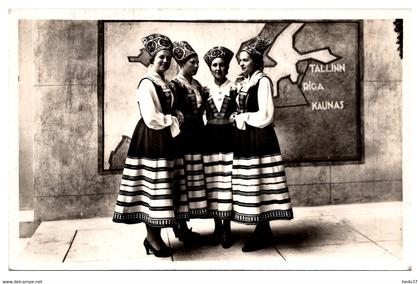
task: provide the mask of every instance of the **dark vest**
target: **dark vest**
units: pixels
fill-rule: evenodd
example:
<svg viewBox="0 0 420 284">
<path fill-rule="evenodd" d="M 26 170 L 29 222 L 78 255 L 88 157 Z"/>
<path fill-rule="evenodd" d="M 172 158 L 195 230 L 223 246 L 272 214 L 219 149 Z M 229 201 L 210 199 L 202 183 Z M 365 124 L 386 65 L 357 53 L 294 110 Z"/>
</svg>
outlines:
<svg viewBox="0 0 420 284">
<path fill-rule="evenodd" d="M 208 123 L 213 124 L 224 124 L 228 122 L 229 118 L 233 112 L 235 112 L 237 108 L 235 98 L 236 100 L 236 92 L 235 90 L 231 90 L 229 96 L 225 96 L 219 113 L 213 99 L 207 99 L 205 104 L 206 116 Z"/>
<path fill-rule="evenodd" d="M 162 113 L 166 115 L 172 113 L 171 100 L 172 102 L 171 91 L 168 87 L 168 89 L 164 91 L 162 87 L 153 81 L 152 79 L 145 77 L 139 82 L 139 86 L 140 85 L 142 81 L 146 79 L 151 81 L 153 84 L 156 90 L 159 101 L 162 109 Z"/>
<path fill-rule="evenodd" d="M 259 110 L 258 101 L 258 89 L 260 81 L 258 81 L 256 84 L 248 89 L 248 92 L 244 92 L 240 90 L 238 94 L 238 108 L 240 113 L 247 112 L 256 112 Z M 258 80 L 260 80 L 264 77 L 268 78 L 267 76 L 263 76 Z"/>
<path fill-rule="evenodd" d="M 195 93 L 189 93 L 188 89 L 181 84 L 176 78 L 170 81 L 169 86 L 174 94 L 175 98 L 174 109 L 181 111 L 185 119 L 201 117 L 204 112 L 204 105 L 205 97 L 201 89 L 200 92 L 202 96 L 203 102 L 199 108 L 197 108 L 197 99 Z"/>
</svg>

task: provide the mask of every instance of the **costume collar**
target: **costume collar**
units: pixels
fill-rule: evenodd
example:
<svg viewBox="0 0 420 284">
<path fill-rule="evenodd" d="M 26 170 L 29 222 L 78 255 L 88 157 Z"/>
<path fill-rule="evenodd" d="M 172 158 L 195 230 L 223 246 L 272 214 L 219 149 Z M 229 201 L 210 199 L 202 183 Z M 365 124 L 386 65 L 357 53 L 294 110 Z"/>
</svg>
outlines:
<svg viewBox="0 0 420 284">
<path fill-rule="evenodd" d="M 193 78 L 191 82 L 188 81 L 182 73 L 183 72 L 179 72 L 176 77 L 176 78 L 182 85 L 188 89 L 191 89 L 198 93 L 199 93 L 199 85 L 198 81 Z"/>
<path fill-rule="evenodd" d="M 168 86 L 168 82 L 165 78 L 160 75 L 151 67 L 149 67 L 147 72 L 145 76 L 143 77 L 151 79 L 154 82 L 163 88 L 165 88 Z"/>
<path fill-rule="evenodd" d="M 244 79 L 245 80 L 241 83 L 242 87 L 241 90 L 247 92 L 251 87 L 256 85 L 261 78 L 266 75 L 261 71 L 260 70 L 256 70 L 252 75 Z"/>
</svg>

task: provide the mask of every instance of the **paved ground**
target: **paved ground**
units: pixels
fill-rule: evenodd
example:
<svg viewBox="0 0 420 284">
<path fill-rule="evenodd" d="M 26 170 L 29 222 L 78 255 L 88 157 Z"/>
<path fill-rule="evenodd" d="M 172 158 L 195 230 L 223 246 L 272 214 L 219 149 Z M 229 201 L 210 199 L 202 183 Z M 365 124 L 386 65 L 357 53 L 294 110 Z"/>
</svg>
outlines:
<svg viewBox="0 0 420 284">
<path fill-rule="evenodd" d="M 267 249 L 250 253 L 244 253 L 240 250 L 245 240 L 251 233 L 254 227 L 232 223 L 232 229 L 238 240 L 234 246 L 227 250 L 219 246 L 205 246 L 191 250 L 186 250 L 169 229 L 164 229 L 162 233 L 164 240 L 177 250 L 172 257 L 162 259 L 146 255 L 142 242 L 145 236 L 144 224 L 130 225 L 112 223 L 111 218 L 101 218 L 42 222 L 31 239 L 21 239 L 21 252 L 15 263 L 11 263 L 10 268 L 20 270 L 138 270 L 258 270 L 406 270 L 410 268 L 407 258 L 403 257 L 402 202 L 388 202 L 362 204 L 294 208 L 295 219 L 291 221 L 275 221 L 271 223 L 275 239 L 275 245 Z M 205 235 L 210 234 L 213 229 L 213 220 L 193 220 L 189 224 L 196 231 Z"/>
</svg>

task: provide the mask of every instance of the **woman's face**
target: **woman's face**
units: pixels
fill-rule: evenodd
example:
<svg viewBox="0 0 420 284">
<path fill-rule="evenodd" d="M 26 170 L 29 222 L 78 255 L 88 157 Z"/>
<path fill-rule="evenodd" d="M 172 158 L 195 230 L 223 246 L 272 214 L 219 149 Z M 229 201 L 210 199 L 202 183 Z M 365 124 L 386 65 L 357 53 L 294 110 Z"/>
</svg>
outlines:
<svg viewBox="0 0 420 284">
<path fill-rule="evenodd" d="M 198 56 L 193 56 L 195 57 L 192 57 L 188 60 L 185 63 L 181 68 L 182 68 L 184 74 L 192 76 L 196 75 L 198 70 L 199 64 Z"/>
<path fill-rule="evenodd" d="M 154 59 L 153 64 L 154 69 L 158 74 L 162 74 L 167 71 L 170 67 L 172 56 L 171 52 L 168 50 L 160 50 L 156 55 Z"/>
<path fill-rule="evenodd" d="M 227 66 L 222 58 L 216 58 L 211 62 L 210 69 L 210 70 L 214 78 L 218 80 L 222 80 L 226 78 L 228 71 L 228 66 Z"/>
<path fill-rule="evenodd" d="M 242 69 L 243 73 L 246 76 L 250 76 L 248 75 L 253 74 L 256 69 L 256 66 L 253 60 L 249 54 L 248 52 L 243 51 L 241 52 L 240 53 L 239 60 L 239 64 Z"/>
</svg>

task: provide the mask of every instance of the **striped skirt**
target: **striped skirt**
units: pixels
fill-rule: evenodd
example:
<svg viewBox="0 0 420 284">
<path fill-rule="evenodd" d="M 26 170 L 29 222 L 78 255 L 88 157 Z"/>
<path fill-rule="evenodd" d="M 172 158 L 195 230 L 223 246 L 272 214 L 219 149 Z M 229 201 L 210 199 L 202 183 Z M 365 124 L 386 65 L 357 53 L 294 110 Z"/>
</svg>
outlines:
<svg viewBox="0 0 420 284">
<path fill-rule="evenodd" d="M 207 124 L 205 128 L 205 146 L 203 155 L 204 171 L 205 180 L 208 199 L 208 208 L 209 216 L 221 219 L 229 219 L 233 216 L 232 181 L 233 151 L 233 138 L 234 128 L 232 124 L 218 125 Z"/>
<path fill-rule="evenodd" d="M 174 162 L 172 145 L 173 141 L 169 128 L 161 130 L 154 130 L 147 127 L 142 119 L 140 120 L 135 129 L 131 140 L 124 168 L 113 217 L 113 222 L 130 224 L 143 222 L 151 226 L 158 227 L 166 227 L 173 226 L 176 222 L 175 220 L 173 188 Z"/>
<path fill-rule="evenodd" d="M 177 219 L 188 220 L 191 218 L 204 218 L 208 217 L 207 204 L 207 197 L 204 177 L 203 160 L 201 151 L 202 149 L 202 127 L 197 127 L 193 129 L 181 129 L 181 133 L 175 140 L 174 148 L 176 152 L 175 165 L 175 185 L 174 189 L 175 197 L 175 214 Z"/>
<path fill-rule="evenodd" d="M 279 145 L 272 124 L 262 129 L 247 125 L 247 130 L 236 130 L 234 141 L 235 145 L 232 174 L 233 220 L 239 222 L 249 224 L 257 224 L 261 222 L 279 219 L 293 219 L 293 214 L 289 192 L 287 185 L 285 172 Z"/>
</svg>

